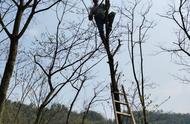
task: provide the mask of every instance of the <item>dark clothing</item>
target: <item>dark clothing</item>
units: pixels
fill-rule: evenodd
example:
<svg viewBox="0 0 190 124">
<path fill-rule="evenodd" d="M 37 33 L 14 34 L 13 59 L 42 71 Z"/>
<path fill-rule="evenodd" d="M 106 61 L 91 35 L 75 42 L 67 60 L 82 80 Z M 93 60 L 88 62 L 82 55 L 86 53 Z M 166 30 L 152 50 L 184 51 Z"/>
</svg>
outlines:
<svg viewBox="0 0 190 124">
<path fill-rule="evenodd" d="M 93 15 L 98 29 L 99 31 L 100 36 L 103 41 L 105 40 L 104 28 L 104 24 L 106 24 L 105 14 L 106 10 L 106 6 L 103 4 L 99 4 L 101 5 L 95 6 L 93 7 L 90 12 L 89 16 L 89 20 L 92 20 L 93 19 Z M 108 14 L 108 21 L 107 19 L 108 23 L 108 34 L 110 33 L 112 29 L 112 25 L 115 15 L 115 14 L 116 13 L 112 12 Z M 109 7 L 111 5 L 108 5 L 108 9 Z"/>
<path fill-rule="evenodd" d="M 94 17 L 99 33 L 99 34 L 102 40 L 105 40 L 104 29 L 105 19 L 101 18 L 97 16 Z"/>
<path fill-rule="evenodd" d="M 105 18 L 106 7 L 105 4 L 101 4 L 99 5 L 95 5 L 91 8 L 89 16 L 89 20 L 92 20 L 94 15 L 95 18 L 96 17 L 98 17 L 102 19 L 106 19 Z M 108 6 L 108 10 L 110 6 L 110 5 L 109 3 Z"/>
<path fill-rule="evenodd" d="M 94 16 L 97 27 L 99 31 L 100 36 L 102 40 L 105 40 L 104 27 L 105 22 L 105 18 L 101 18 L 96 16 L 95 17 Z M 109 35 L 112 29 L 112 25 L 115 15 L 115 14 L 116 13 L 112 12 L 108 14 L 108 33 Z"/>
</svg>

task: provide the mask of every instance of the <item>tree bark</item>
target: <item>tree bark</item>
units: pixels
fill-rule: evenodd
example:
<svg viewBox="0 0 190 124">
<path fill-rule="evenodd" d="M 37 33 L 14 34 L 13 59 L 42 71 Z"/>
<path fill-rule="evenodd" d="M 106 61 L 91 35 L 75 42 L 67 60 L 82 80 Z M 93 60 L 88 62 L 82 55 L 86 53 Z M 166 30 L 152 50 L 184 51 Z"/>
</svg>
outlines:
<svg viewBox="0 0 190 124">
<path fill-rule="evenodd" d="M 114 56 L 111 51 L 110 48 L 109 41 L 110 43 L 109 39 L 108 22 L 108 17 L 109 9 L 110 1 L 108 0 L 105 1 L 106 9 L 106 39 L 104 40 L 103 41 L 104 46 L 107 54 L 109 67 L 110 71 L 111 83 L 111 92 L 119 92 L 118 87 L 118 82 L 116 80 L 116 70 L 114 64 L 115 66 L 114 57 Z M 115 100 L 120 101 L 120 99 L 119 94 L 114 93 L 114 98 Z M 121 111 L 121 107 L 119 103 L 116 103 L 116 111 L 120 111 L 119 112 Z M 118 117 L 118 120 L 119 124 L 122 124 L 121 116 L 120 115 L 116 116 Z"/>
<path fill-rule="evenodd" d="M 14 67 L 16 59 L 18 46 L 18 40 L 16 39 L 12 39 L 14 40 L 11 40 L 10 46 L 9 55 L 5 68 L 4 74 L 1 81 L 0 88 L 0 124 L 1 122 L 3 110 L 4 100 L 5 102 L 6 96 L 10 82 Z"/>
<path fill-rule="evenodd" d="M 17 53 L 18 49 L 19 37 L 18 38 L 19 32 L 19 30 L 22 18 L 23 12 L 23 10 L 20 6 L 20 9 L 19 7 L 16 15 L 15 20 L 13 27 L 13 31 L 11 35 L 9 36 L 10 42 L 9 52 L 8 59 L 6 63 L 3 75 L 0 86 L 0 123 L 2 122 L 2 118 L 4 102 L 5 102 L 8 89 L 12 75 L 14 68 L 16 60 Z"/>
</svg>

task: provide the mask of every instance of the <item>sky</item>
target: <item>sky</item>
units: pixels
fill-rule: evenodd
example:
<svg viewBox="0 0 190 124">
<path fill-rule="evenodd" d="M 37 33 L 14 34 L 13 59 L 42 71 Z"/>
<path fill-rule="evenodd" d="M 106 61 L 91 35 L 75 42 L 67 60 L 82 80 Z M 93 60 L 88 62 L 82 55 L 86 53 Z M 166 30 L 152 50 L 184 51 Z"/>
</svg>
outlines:
<svg viewBox="0 0 190 124">
<path fill-rule="evenodd" d="M 178 80 L 175 79 L 172 75 L 181 73 L 179 71 L 180 67 L 174 63 L 174 61 L 169 53 L 162 53 L 158 54 L 161 50 L 158 46 L 168 46 L 175 40 L 175 30 L 176 28 L 174 23 L 167 19 L 159 16 L 158 14 L 163 14 L 167 11 L 168 3 L 172 0 L 152 0 L 153 5 L 151 10 L 150 17 L 152 19 L 156 22 L 155 28 L 150 31 L 149 35 L 149 39 L 146 43 L 144 47 L 144 57 L 145 71 L 145 75 L 149 83 L 155 83 L 155 88 L 146 90 L 146 94 L 151 93 L 151 98 L 155 104 L 160 104 L 166 99 L 170 96 L 170 99 L 158 108 L 168 112 L 190 113 L 190 100 L 188 97 L 190 93 L 190 84 L 183 84 Z M 48 14 L 41 19 L 34 20 L 38 23 L 33 23 L 31 27 L 27 32 L 26 37 L 28 36 L 30 37 L 37 36 L 46 29 L 53 32 L 53 28 L 56 22 L 51 22 L 51 24 L 46 20 L 53 17 L 51 14 Z M 121 61 L 123 61 L 120 67 L 121 70 L 125 71 L 124 67 L 126 67 L 126 72 L 128 77 L 132 79 L 132 75 L 127 71 L 131 69 L 128 63 L 129 62 L 119 58 L 125 58 L 123 56 L 128 54 L 125 48 L 121 48 L 121 55 L 117 58 Z M 105 78 L 100 76 L 109 74 L 107 66 L 103 63 L 97 68 L 105 67 L 104 73 L 97 69 L 96 71 L 101 73 L 99 78 Z M 119 0 L 110 0 L 112 5 L 120 5 Z M 86 6 L 91 6 L 89 0 Z M 39 25 L 38 22 L 42 22 Z"/>
<path fill-rule="evenodd" d="M 175 112 L 188 113 L 190 112 L 190 108 L 188 105 L 190 101 L 187 97 L 190 92 L 190 85 L 184 84 L 183 84 L 178 80 L 177 80 L 171 75 L 176 75 L 180 74 L 178 65 L 174 64 L 174 60 L 172 59 L 170 54 L 164 53 L 154 56 L 153 54 L 151 57 L 151 53 L 157 52 L 155 51 L 160 51 L 158 47 L 159 45 L 168 47 L 175 39 L 176 38 L 174 32 L 175 34 L 176 25 L 170 20 L 163 18 L 158 17 L 160 16 L 154 16 L 156 17 L 157 25 L 154 30 L 150 33 L 150 47 L 147 48 L 151 47 L 150 51 L 147 52 L 147 68 L 146 73 L 151 80 L 157 84 L 157 88 L 154 89 L 150 91 L 155 98 L 155 100 L 160 102 L 169 96 L 170 96 L 170 99 L 159 108 L 165 110 L 163 111 Z M 154 0 L 153 3 L 153 10 L 155 14 L 164 14 L 165 10 L 166 12 L 170 1 L 168 0 L 157 1 L 159 0 Z"/>
<path fill-rule="evenodd" d="M 154 98 L 158 103 L 160 102 L 169 96 L 170 96 L 170 98 L 167 102 L 160 106 L 160 109 L 163 109 L 164 111 L 173 112 L 190 113 L 190 109 L 189 105 L 190 101 L 187 97 L 190 92 L 190 85 L 186 84 L 183 84 L 173 76 L 171 75 L 176 75 L 180 74 L 178 65 L 174 64 L 174 59 L 172 59 L 170 54 L 168 53 L 164 53 L 156 55 L 153 54 L 160 51 L 161 51 L 158 46 L 170 47 L 170 45 L 175 39 L 176 38 L 174 33 L 175 33 L 176 26 L 172 21 L 165 18 L 161 18 L 159 15 L 153 17 L 156 20 L 157 24 L 154 30 L 150 33 L 150 37 L 151 37 L 147 44 L 149 44 L 147 48 L 144 49 L 148 49 L 146 55 L 147 53 L 147 60 L 145 60 L 146 76 L 147 74 L 150 79 L 150 80 L 156 83 L 157 87 L 154 89 L 150 90 L 151 93 Z M 153 6 L 152 10 L 154 14 L 154 15 L 159 14 L 164 14 L 167 10 L 170 0 L 153 0 Z"/>
</svg>

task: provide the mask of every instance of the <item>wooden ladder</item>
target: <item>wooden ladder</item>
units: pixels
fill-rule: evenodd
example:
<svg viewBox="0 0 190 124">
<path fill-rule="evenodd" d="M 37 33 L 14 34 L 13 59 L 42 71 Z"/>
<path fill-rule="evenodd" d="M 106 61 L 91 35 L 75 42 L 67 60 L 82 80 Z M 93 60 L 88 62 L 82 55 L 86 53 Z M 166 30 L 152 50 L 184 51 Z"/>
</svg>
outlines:
<svg viewBox="0 0 190 124">
<path fill-rule="evenodd" d="M 111 92 L 113 105 L 115 117 L 116 124 L 120 124 L 118 118 L 118 116 L 121 116 L 126 117 L 131 120 L 129 124 L 136 124 L 136 122 L 132 111 L 128 101 L 126 93 L 124 89 L 124 87 L 122 84 L 122 92 L 115 92 L 113 91 Z M 126 106 L 128 110 L 128 112 L 117 111 L 116 108 L 116 104 L 118 104 Z M 124 97 L 124 102 L 116 100 L 115 101 L 114 94 L 119 94 L 119 95 Z"/>
</svg>

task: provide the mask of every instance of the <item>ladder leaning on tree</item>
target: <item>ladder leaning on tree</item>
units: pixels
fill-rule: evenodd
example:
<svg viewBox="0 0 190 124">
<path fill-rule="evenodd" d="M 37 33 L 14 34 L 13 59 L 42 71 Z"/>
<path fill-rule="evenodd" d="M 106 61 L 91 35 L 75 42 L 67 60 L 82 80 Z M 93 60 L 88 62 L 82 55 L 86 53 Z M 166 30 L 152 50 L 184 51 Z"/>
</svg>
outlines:
<svg viewBox="0 0 190 124">
<path fill-rule="evenodd" d="M 130 119 L 130 122 L 132 122 L 128 124 L 136 124 L 136 122 L 132 111 L 128 100 L 127 97 L 123 84 L 122 86 L 122 90 L 121 92 L 117 92 L 111 91 L 113 105 L 115 117 L 116 124 L 120 124 L 122 122 L 119 122 L 118 116 L 128 117 L 126 118 Z M 126 106 L 128 111 L 127 112 L 117 111 L 116 108 L 116 104 L 120 104 L 121 105 Z M 119 94 L 117 95 L 123 96 L 124 100 L 124 102 L 115 100 L 114 94 Z"/>
</svg>

